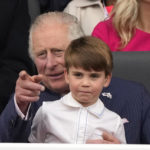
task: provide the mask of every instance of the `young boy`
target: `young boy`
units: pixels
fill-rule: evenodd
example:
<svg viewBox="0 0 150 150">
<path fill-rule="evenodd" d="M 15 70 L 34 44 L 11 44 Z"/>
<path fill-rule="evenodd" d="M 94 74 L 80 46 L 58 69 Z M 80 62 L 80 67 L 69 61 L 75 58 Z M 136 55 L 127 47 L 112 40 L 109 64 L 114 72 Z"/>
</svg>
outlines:
<svg viewBox="0 0 150 150">
<path fill-rule="evenodd" d="M 102 139 L 102 132 L 107 131 L 115 135 L 122 143 L 126 143 L 124 129 L 121 119 L 117 114 L 111 111 L 104 107 L 104 105 L 99 98 L 99 96 L 103 88 L 103 87 L 107 87 L 110 83 L 113 65 L 111 52 L 106 44 L 98 39 L 88 36 L 73 40 L 65 52 L 65 77 L 66 81 L 69 85 L 70 89 L 70 93 L 64 96 L 59 100 L 52 102 L 43 102 L 43 104 L 38 111 L 33 121 L 31 132 L 29 139 L 30 142 L 68 143 L 85 143 L 89 140 L 96 139 Z"/>
</svg>

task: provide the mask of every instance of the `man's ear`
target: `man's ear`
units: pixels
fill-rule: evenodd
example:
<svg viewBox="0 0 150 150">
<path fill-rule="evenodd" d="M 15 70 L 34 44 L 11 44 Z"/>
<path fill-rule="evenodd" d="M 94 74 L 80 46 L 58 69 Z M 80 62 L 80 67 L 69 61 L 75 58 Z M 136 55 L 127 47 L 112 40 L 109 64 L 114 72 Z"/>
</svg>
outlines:
<svg viewBox="0 0 150 150">
<path fill-rule="evenodd" d="M 68 85 L 69 83 L 69 79 L 67 69 L 65 68 L 64 70 L 65 80 Z"/>
<path fill-rule="evenodd" d="M 106 79 L 105 82 L 104 87 L 108 87 L 111 81 L 112 76 L 112 72 L 111 74 L 107 75 L 105 79 Z"/>
</svg>

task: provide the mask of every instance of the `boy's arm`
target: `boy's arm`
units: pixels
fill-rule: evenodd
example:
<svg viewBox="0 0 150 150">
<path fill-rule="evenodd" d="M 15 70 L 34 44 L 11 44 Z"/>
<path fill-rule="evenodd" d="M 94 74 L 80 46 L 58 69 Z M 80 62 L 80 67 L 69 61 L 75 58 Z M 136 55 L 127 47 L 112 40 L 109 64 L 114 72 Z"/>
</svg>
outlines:
<svg viewBox="0 0 150 150">
<path fill-rule="evenodd" d="M 44 118 L 47 118 L 42 116 L 46 115 L 42 112 L 45 112 L 42 110 L 45 110 L 44 106 L 42 105 L 38 110 L 33 120 L 33 122 L 31 127 L 31 131 L 29 136 L 28 141 L 32 143 L 43 143 L 45 142 L 46 132 L 47 132 L 46 129 L 47 120 Z"/>
<path fill-rule="evenodd" d="M 119 115 L 118 119 L 119 120 L 115 122 L 118 122 L 117 128 L 115 134 L 114 132 L 114 136 L 120 141 L 120 143 L 124 144 L 128 143 L 126 142 L 125 131 L 123 121 L 120 117 Z M 104 134 L 103 137 L 104 139 Z"/>
</svg>

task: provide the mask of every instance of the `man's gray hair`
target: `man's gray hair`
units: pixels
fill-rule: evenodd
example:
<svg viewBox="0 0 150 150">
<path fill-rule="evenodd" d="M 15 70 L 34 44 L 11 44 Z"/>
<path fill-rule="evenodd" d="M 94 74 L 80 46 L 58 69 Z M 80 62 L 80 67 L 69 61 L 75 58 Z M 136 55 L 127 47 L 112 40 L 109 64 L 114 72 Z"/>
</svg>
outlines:
<svg viewBox="0 0 150 150">
<path fill-rule="evenodd" d="M 83 30 L 82 29 L 76 17 L 71 15 L 64 12 L 47 12 L 49 13 L 45 13 L 38 16 L 33 23 L 30 28 L 29 35 L 29 54 L 33 61 L 34 59 L 33 51 L 32 38 L 32 34 L 34 30 L 38 27 L 43 24 L 57 24 L 55 23 L 63 24 L 68 26 L 69 36 L 68 34 L 68 39 L 70 39 L 70 41 L 71 41 L 78 38 L 82 36 L 84 36 Z"/>
</svg>

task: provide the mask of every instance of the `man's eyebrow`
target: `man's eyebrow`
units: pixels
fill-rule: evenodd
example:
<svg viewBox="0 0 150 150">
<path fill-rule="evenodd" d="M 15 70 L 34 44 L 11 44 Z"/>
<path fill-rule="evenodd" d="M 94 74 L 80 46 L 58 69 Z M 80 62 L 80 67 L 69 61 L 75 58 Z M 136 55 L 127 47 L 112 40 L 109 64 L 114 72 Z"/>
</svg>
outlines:
<svg viewBox="0 0 150 150">
<path fill-rule="evenodd" d="M 64 49 L 54 48 L 49 49 L 52 51 L 56 51 L 61 50 L 59 51 L 64 51 Z"/>
</svg>

